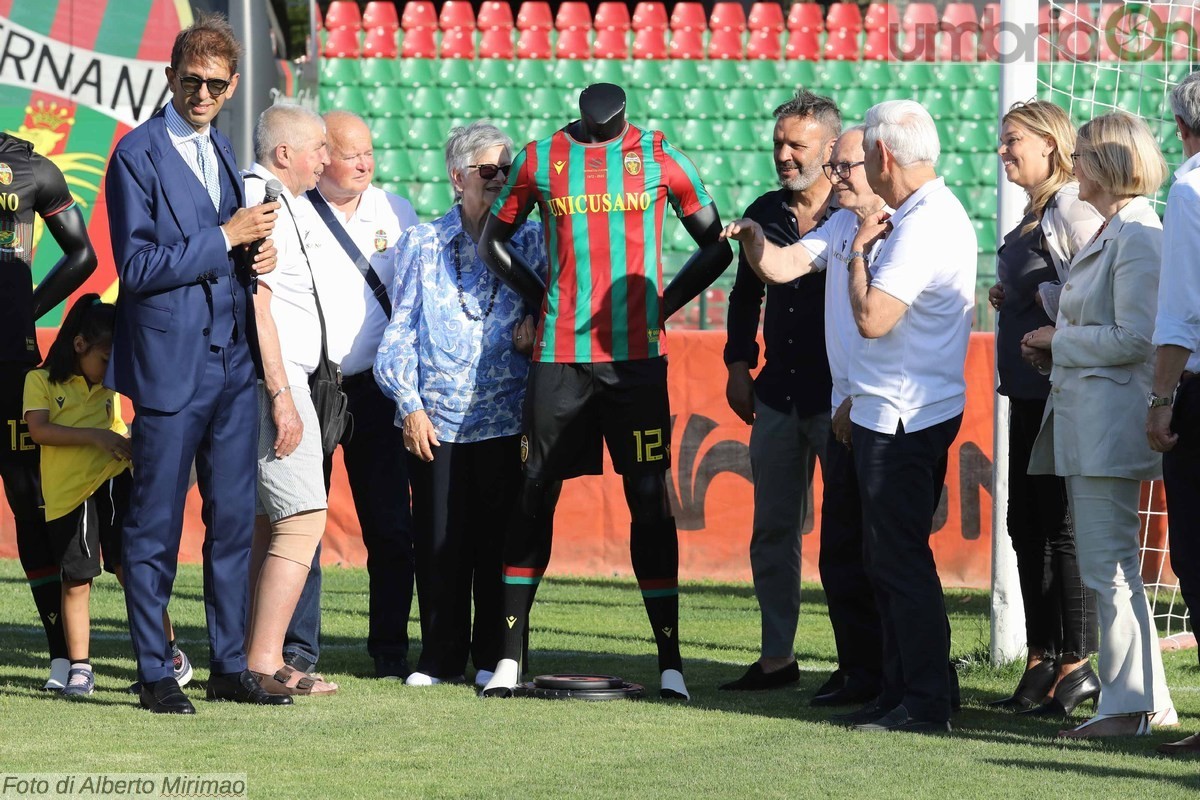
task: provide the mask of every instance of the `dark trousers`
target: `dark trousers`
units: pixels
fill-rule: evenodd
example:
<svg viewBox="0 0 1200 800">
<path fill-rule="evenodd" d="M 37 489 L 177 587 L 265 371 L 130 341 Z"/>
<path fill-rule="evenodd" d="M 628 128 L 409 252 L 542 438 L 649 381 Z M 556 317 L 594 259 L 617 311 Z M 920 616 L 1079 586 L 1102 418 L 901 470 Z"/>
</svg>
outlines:
<svg viewBox="0 0 1200 800">
<path fill-rule="evenodd" d="M 131 635 L 140 680 L 148 684 L 173 675 L 171 652 L 163 630 L 162 617 L 170 598 L 177 567 L 185 499 L 194 458 L 206 535 L 203 546 L 203 592 L 210 644 L 211 671 L 218 673 L 240 672 L 246 668 L 245 643 L 250 554 L 256 498 L 258 408 L 255 370 L 245 340 L 208 354 L 205 372 L 195 395 L 181 411 L 169 414 L 138 406 L 132 426 L 133 463 L 137 464 L 122 539 L 125 592 Z"/>
<path fill-rule="evenodd" d="M 845 676 L 848 687 L 878 692 L 882 679 L 882 640 L 881 625 L 873 591 L 864 566 L 862 509 L 852 451 L 839 442 L 831 431 L 828 436 L 823 463 L 823 495 L 821 509 L 819 568 L 838 655 L 838 668 Z"/>
<path fill-rule="evenodd" d="M 412 481 L 416 560 L 416 578 L 422 633 L 422 649 L 417 671 L 443 679 L 463 675 L 469 655 L 476 670 L 494 670 L 502 650 L 502 559 L 506 527 L 518 501 L 522 482 L 519 435 L 453 445 L 444 442 L 434 450 L 434 460 L 427 463 L 409 455 L 408 464 Z M 475 613 L 472 623 L 472 595 Z"/>
<path fill-rule="evenodd" d="M 900 426 L 895 434 L 882 434 L 855 424 L 852 439 L 854 460 L 862 499 L 865 567 L 874 589 L 882 627 L 883 673 L 882 708 L 904 705 L 912 718 L 941 722 L 949 719 L 952 693 L 949 663 L 950 636 L 942 589 L 929 541 L 934 514 L 943 488 L 948 451 L 961 425 L 962 415 L 910 434 Z"/>
<path fill-rule="evenodd" d="M 1032 649 L 1039 649 L 1049 656 L 1078 661 L 1096 651 L 1098 637 L 1095 595 L 1084 586 L 1076 558 L 1074 531 L 1067 505 L 1065 480 L 1055 475 L 1029 475 L 1028 470 L 1029 459 L 1042 422 L 1045 400 L 1012 398 L 1010 402 L 1010 414 L 1007 528 L 1015 551 L 1025 617 L 1027 645 Z"/>
<path fill-rule="evenodd" d="M 1192 617 L 1193 630 L 1200 616 L 1200 380 L 1190 375 L 1179 389 L 1173 414 L 1173 428 L 1180 436 L 1175 447 L 1163 455 L 1163 471 L 1168 513 L 1170 558 L 1172 568 L 1179 580 L 1180 591 Z"/>
<path fill-rule="evenodd" d="M 343 385 L 353 423 L 344 434 L 340 443 L 354 504 L 366 548 L 369 582 L 368 653 L 372 658 L 392 662 L 406 661 L 408 652 L 408 620 L 413 595 L 414 565 L 409 486 L 402 432 L 394 423 L 396 406 L 380 391 L 370 370 L 345 378 Z M 301 657 L 314 666 L 319 656 L 321 570 L 319 547 L 285 639 L 285 655 Z M 326 488 L 328 492 L 333 462 L 331 454 L 324 462 Z"/>
</svg>

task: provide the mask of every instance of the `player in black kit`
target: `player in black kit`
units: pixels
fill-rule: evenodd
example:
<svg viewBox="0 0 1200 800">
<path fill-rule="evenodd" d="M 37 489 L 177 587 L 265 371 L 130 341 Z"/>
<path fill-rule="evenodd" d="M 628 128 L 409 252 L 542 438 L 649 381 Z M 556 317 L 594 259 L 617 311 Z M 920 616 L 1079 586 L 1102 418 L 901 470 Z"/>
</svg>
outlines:
<svg viewBox="0 0 1200 800">
<path fill-rule="evenodd" d="M 21 415 L 25 374 L 41 362 L 34 322 L 66 299 L 95 269 L 97 261 L 81 211 L 72 198 L 63 174 L 50 160 L 35 153 L 30 142 L 0 132 L 0 424 L 4 425 L 0 442 L 0 478 L 15 518 L 18 552 L 48 639 L 52 673 L 44 688 L 62 690 L 69 667 L 61 617 L 61 579 L 51 550 L 41 503 L 38 454 Z M 40 216 L 64 254 L 34 290 L 32 276 L 34 216 Z"/>
</svg>

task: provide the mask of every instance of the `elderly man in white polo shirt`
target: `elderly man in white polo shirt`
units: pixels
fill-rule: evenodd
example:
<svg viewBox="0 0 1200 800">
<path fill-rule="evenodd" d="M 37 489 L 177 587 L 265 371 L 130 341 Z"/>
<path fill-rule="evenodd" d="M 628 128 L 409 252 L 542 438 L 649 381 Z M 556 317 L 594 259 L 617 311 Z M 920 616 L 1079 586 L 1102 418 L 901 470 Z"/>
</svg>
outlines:
<svg viewBox="0 0 1200 800">
<path fill-rule="evenodd" d="M 860 730 L 949 731 L 952 687 L 948 665 L 950 640 L 941 586 L 928 540 L 944 481 L 948 451 L 960 428 L 965 402 L 964 365 L 973 315 L 977 243 L 974 229 L 961 204 L 934 171 L 941 150 L 935 125 L 927 111 L 914 101 L 902 100 L 879 103 L 866 113 L 865 166 L 870 187 L 895 211 L 864 218 L 848 258 L 850 306 L 863 342 L 850 366 L 852 445 L 863 508 L 864 556 L 883 624 L 883 691 L 876 705 L 877 719 L 858 725 Z M 874 256 L 863 256 L 880 236 L 884 239 Z"/>
<path fill-rule="evenodd" d="M 365 122 L 352 112 L 334 111 L 324 114 L 330 159 L 316 188 L 307 194 L 314 210 L 308 248 L 326 321 L 329 359 L 340 363 L 352 421 L 340 443 L 368 558 L 369 588 L 368 654 L 374 659 L 376 677 L 405 679 L 409 673 L 407 627 L 414 582 L 409 488 L 401 430 L 394 425 L 394 404 L 377 387 L 372 372 L 376 352 L 392 313 L 388 292 L 393 284 L 395 244 L 403 231 L 419 222 L 408 200 L 371 185 L 375 170 L 372 136 Z M 284 647 L 290 666 L 311 670 L 318 657 L 320 578 L 318 552 Z M 326 456 L 324 467 L 327 490 L 333 457 Z"/>
</svg>

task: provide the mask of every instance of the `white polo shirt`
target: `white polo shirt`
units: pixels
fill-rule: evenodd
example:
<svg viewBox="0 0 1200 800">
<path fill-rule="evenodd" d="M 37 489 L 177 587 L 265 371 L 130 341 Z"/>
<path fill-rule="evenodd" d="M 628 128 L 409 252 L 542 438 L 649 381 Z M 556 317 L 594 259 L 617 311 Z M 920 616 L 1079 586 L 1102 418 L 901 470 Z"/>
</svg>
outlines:
<svg viewBox="0 0 1200 800">
<path fill-rule="evenodd" d="M 389 320 L 361 272 L 306 199 L 313 216 L 312 232 L 307 243 L 312 261 L 327 328 L 328 358 L 340 364 L 344 375 L 355 375 L 372 369 L 378 348 Z M 362 194 L 357 208 L 349 219 L 331 206 L 331 210 L 371 265 L 391 299 L 395 267 L 394 248 L 403 231 L 419 222 L 408 200 L 372 185 Z"/>
<path fill-rule="evenodd" d="M 825 290 L 825 338 L 828 362 L 832 379 L 831 416 L 850 393 L 849 368 L 863 340 L 857 329 L 849 302 L 849 289 L 848 256 L 860 223 L 859 217 L 851 211 L 843 209 L 838 211 L 825 223 L 804 236 L 799 243 L 810 253 L 814 269 L 827 271 Z M 877 252 L 881 244 L 877 242 L 871 249 L 868 260 Z M 834 269 L 828 269 L 831 259 Z M 886 206 L 884 211 L 891 212 Z"/>
<path fill-rule="evenodd" d="M 889 333 L 876 339 L 863 339 L 850 366 L 851 421 L 879 433 L 895 434 L 901 421 L 906 432 L 918 431 L 955 417 L 964 410 L 966 393 L 964 367 L 972 321 L 977 261 L 977 242 L 974 228 L 962 205 L 939 177 L 918 188 L 891 216 L 892 228 L 869 265 L 870 285 L 909 306 Z"/>
<path fill-rule="evenodd" d="M 285 186 L 280 199 L 281 206 L 271 238 L 277 249 L 277 266 L 270 272 L 259 276 L 259 285 L 268 286 L 272 294 L 270 312 L 277 329 L 281 352 L 289 385 L 307 387 L 308 376 L 315 370 L 320 357 L 320 328 L 309 265 L 304 256 L 300 236 L 310 238 L 308 232 L 321 221 L 308 217 L 314 213 L 308 200 L 295 198 Z M 265 193 L 265 181 L 278 178 L 262 165 L 255 162 L 251 172 L 265 179 L 245 178 L 244 182 L 247 208 L 261 203 Z"/>
<path fill-rule="evenodd" d="M 1153 341 L 1155 345 L 1175 345 L 1191 351 L 1186 368 L 1189 372 L 1200 372 L 1200 272 L 1195 265 L 1195 259 L 1200 250 L 1200 153 L 1189 158 L 1175 173 L 1176 181 L 1169 192 L 1163 225 L 1162 259 L 1159 280 L 1157 316 Z"/>
</svg>

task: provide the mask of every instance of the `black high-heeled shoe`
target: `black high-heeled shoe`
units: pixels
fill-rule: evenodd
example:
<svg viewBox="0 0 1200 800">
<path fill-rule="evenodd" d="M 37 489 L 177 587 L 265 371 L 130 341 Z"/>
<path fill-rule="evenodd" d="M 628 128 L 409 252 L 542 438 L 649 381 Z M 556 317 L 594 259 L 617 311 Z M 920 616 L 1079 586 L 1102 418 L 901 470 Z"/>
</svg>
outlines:
<svg viewBox="0 0 1200 800">
<path fill-rule="evenodd" d="M 1014 710 L 1030 709 L 1042 703 L 1053 685 L 1057 669 L 1056 661 L 1044 659 L 1024 672 L 1011 696 L 987 703 L 990 707 Z"/>
<path fill-rule="evenodd" d="M 1056 688 L 1054 697 L 1036 708 L 1018 712 L 1023 715 L 1040 717 L 1044 716 L 1055 717 L 1070 716 L 1076 708 L 1089 700 L 1095 702 L 1099 697 L 1101 688 L 1100 681 L 1089 663 L 1064 676 Z"/>
</svg>

